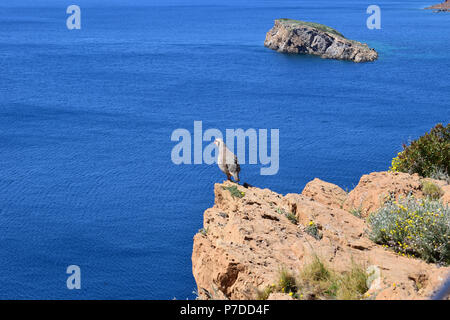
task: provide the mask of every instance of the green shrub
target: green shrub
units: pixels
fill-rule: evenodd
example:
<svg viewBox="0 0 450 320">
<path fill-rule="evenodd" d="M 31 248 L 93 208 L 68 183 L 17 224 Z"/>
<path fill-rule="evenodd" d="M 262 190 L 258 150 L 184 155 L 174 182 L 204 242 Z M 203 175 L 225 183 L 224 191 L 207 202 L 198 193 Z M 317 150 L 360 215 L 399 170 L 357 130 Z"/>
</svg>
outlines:
<svg viewBox="0 0 450 320">
<path fill-rule="evenodd" d="M 416 256 L 428 262 L 438 263 L 446 265 L 450 265 L 450 210 L 448 206 L 429 198 L 417 201 L 414 197 L 410 196 L 398 201 L 388 201 L 376 212 L 370 215 L 368 221 L 371 228 L 369 235 L 370 239 L 377 243 L 392 248 L 397 252 L 405 256 Z"/>
<path fill-rule="evenodd" d="M 362 299 L 364 294 L 368 290 L 367 283 L 368 276 L 363 267 L 353 262 L 350 270 L 339 274 L 331 269 L 316 256 L 311 263 L 305 266 L 301 272 L 297 282 L 298 290 L 297 295 L 309 299 L 326 299 L 353 300 Z"/>
<path fill-rule="evenodd" d="M 282 269 L 280 272 L 280 276 L 278 284 L 278 288 L 279 288 L 281 292 L 288 293 L 297 291 L 296 281 L 294 276 L 288 271 L 286 269 Z"/>
<path fill-rule="evenodd" d="M 340 300 L 354 300 L 361 299 L 365 292 L 369 289 L 367 285 L 367 280 L 369 275 L 366 272 L 364 268 L 360 265 L 353 263 L 352 269 L 348 272 L 344 273 L 339 282 L 336 294 L 336 298 Z"/>
<path fill-rule="evenodd" d="M 287 212 L 283 209 L 277 208 L 276 211 L 277 213 L 285 216 L 288 220 L 294 224 L 298 225 L 298 219 L 296 215 L 290 212 Z"/>
<path fill-rule="evenodd" d="M 352 215 L 353 215 L 358 218 L 362 218 L 362 210 L 361 208 L 355 209 L 357 208 L 354 208 L 349 211 Z"/>
<path fill-rule="evenodd" d="M 430 177 L 439 173 L 447 177 L 450 172 L 450 124 L 443 126 L 442 124 L 438 124 L 428 133 L 416 140 L 412 141 L 410 145 L 403 145 L 403 151 L 399 152 L 397 156 L 392 161 L 390 170 L 396 172 L 417 173 L 421 176 L 426 177 Z"/>
<path fill-rule="evenodd" d="M 327 281 L 331 278 L 332 274 L 332 273 L 324 263 L 316 256 L 314 256 L 313 261 L 309 264 L 304 267 L 301 274 L 301 279 L 305 281 Z"/>
<path fill-rule="evenodd" d="M 267 300 L 271 293 L 275 292 L 279 292 L 288 294 L 294 296 L 297 291 L 296 279 L 291 272 L 283 268 L 279 272 L 279 277 L 277 282 L 272 284 L 268 286 L 263 290 L 257 292 L 257 300 Z"/>
<path fill-rule="evenodd" d="M 312 236 L 317 240 L 321 240 L 323 236 L 324 235 L 320 232 L 318 227 L 317 224 L 312 221 L 310 221 L 305 230 L 305 232 Z"/>
<path fill-rule="evenodd" d="M 430 178 L 437 180 L 442 180 L 447 182 L 447 184 L 450 184 L 450 175 L 442 169 L 436 169 L 430 176 Z"/>
<path fill-rule="evenodd" d="M 426 196 L 434 200 L 437 200 L 442 197 L 443 193 L 442 189 L 437 185 L 430 181 L 426 180 L 422 180 L 421 183 L 422 191 L 424 194 Z"/>
<path fill-rule="evenodd" d="M 285 215 L 287 219 L 293 223 L 294 224 L 298 224 L 298 219 L 296 215 L 292 213 L 288 212 L 290 213 L 288 213 Z"/>
<path fill-rule="evenodd" d="M 241 198 L 245 196 L 245 193 L 240 191 L 237 187 L 238 186 L 231 186 L 227 187 L 221 187 L 225 190 L 228 190 L 232 196 L 233 197 Z"/>
<path fill-rule="evenodd" d="M 295 299 L 305 300 L 328 299 L 338 299 L 347 300 L 362 299 L 364 294 L 368 289 L 366 284 L 368 276 L 362 266 L 353 263 L 351 270 L 340 274 L 332 270 L 316 256 L 314 256 L 312 262 L 304 266 L 297 277 L 285 269 L 280 270 L 278 281 L 267 287 L 263 290 L 257 292 L 257 298 L 261 300 L 265 300 L 274 292 L 280 292 L 288 294 Z"/>
<path fill-rule="evenodd" d="M 268 286 L 261 291 L 257 291 L 257 300 L 267 300 L 272 292 L 274 292 L 274 287 L 270 286 Z"/>
</svg>

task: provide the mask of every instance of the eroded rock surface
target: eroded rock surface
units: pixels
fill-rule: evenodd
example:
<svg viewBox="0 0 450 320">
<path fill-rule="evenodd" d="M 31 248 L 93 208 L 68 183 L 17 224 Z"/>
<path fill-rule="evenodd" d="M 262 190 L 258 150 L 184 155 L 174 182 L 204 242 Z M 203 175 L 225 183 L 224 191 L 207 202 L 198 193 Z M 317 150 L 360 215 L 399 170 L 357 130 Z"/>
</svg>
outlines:
<svg viewBox="0 0 450 320">
<path fill-rule="evenodd" d="M 421 260 L 401 256 L 370 241 L 365 232 L 367 228 L 364 219 L 359 219 L 340 206 L 342 200 L 349 205 L 357 200 L 356 193 L 366 193 L 370 194 L 365 203 L 372 209 L 379 196 L 369 192 L 385 192 L 383 188 L 393 186 L 398 193 L 406 192 L 406 186 L 419 194 L 418 177 L 400 174 L 374 173 L 360 179 L 359 191 L 353 190 L 348 196 L 338 187 L 317 179 L 308 184 L 302 194 L 288 194 L 283 196 L 267 189 L 247 188 L 228 182 L 214 185 L 215 205 L 204 212 L 204 232 L 195 235 L 192 258 L 194 276 L 197 284 L 200 297 L 208 299 L 256 299 L 258 290 L 262 290 L 276 281 L 282 267 L 295 274 L 316 255 L 331 265 L 339 273 L 350 269 L 352 261 L 381 270 L 380 278 L 370 287 L 369 292 L 378 299 L 427 299 L 441 284 L 450 272 L 450 268 L 428 264 Z M 313 220 L 324 236 L 319 240 L 305 232 L 307 224 Z M 244 193 L 243 197 L 233 197 L 230 191 L 224 188 L 234 186 Z M 289 295 L 271 294 L 270 299 L 290 299 Z M 298 218 L 298 224 L 294 224 L 286 217 L 290 212 Z"/>
<path fill-rule="evenodd" d="M 450 195 L 450 190 L 446 182 L 438 180 L 428 179 L 424 179 L 416 174 L 411 175 L 406 173 L 395 172 L 375 172 L 362 176 L 358 184 L 349 194 L 343 205 L 343 209 L 348 211 L 353 210 L 357 210 L 361 212 L 362 217 L 366 217 L 371 213 L 380 208 L 384 203 L 388 197 L 393 197 L 398 200 L 399 197 L 405 197 L 410 194 L 417 198 L 424 198 L 421 180 L 428 180 L 441 187 L 444 193 L 442 200 L 446 204 Z"/>
<path fill-rule="evenodd" d="M 336 185 L 321 180 L 316 178 L 308 183 L 302 191 L 302 195 L 303 195 L 319 203 L 336 208 L 342 208 L 345 201 L 347 197 L 347 193 L 343 189 Z"/>
</svg>

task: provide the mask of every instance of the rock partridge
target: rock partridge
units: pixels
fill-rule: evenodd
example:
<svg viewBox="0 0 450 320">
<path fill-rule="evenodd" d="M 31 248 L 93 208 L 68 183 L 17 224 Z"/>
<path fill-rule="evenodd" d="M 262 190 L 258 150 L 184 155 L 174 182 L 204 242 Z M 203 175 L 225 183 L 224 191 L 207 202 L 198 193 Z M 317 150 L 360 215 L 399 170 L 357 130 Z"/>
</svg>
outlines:
<svg viewBox="0 0 450 320">
<path fill-rule="evenodd" d="M 227 179 L 231 181 L 231 177 L 232 175 L 236 183 L 240 181 L 239 177 L 240 167 L 237 157 L 233 152 L 228 149 L 226 145 L 222 139 L 217 139 L 213 142 L 218 146 L 218 160 L 217 162 L 220 169 L 223 172 L 227 175 Z"/>
</svg>

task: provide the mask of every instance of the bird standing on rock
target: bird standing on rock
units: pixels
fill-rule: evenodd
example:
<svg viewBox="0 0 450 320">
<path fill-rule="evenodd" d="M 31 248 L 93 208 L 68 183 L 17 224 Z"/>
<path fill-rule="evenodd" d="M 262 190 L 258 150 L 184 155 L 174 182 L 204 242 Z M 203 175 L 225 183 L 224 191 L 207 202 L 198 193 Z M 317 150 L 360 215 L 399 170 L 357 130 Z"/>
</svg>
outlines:
<svg viewBox="0 0 450 320">
<path fill-rule="evenodd" d="M 218 138 L 214 142 L 218 147 L 218 165 L 221 171 L 227 175 L 227 179 L 231 181 L 231 177 L 232 175 L 236 183 L 240 181 L 239 177 L 240 167 L 237 157 L 233 152 L 229 150 L 223 140 Z"/>
</svg>

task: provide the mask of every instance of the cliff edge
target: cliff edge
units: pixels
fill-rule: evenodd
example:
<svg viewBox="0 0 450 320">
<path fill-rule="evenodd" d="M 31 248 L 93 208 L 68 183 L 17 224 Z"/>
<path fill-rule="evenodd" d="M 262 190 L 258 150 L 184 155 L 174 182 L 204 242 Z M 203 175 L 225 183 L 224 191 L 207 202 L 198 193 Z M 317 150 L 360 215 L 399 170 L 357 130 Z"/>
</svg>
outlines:
<svg viewBox="0 0 450 320">
<path fill-rule="evenodd" d="M 370 240 L 367 235 L 368 226 L 364 217 L 378 208 L 386 196 L 396 197 L 410 193 L 418 198 L 423 197 L 419 176 L 404 173 L 376 172 L 362 177 L 355 189 L 348 193 L 335 185 L 316 179 L 307 184 L 301 194 L 288 194 L 284 196 L 268 190 L 253 187 L 245 188 L 228 181 L 214 186 L 215 205 L 204 212 L 204 227 L 194 238 L 192 260 L 193 272 L 198 288 L 199 299 L 259 299 L 258 293 L 278 282 L 280 270 L 286 270 L 295 275 L 315 257 L 319 257 L 336 271 L 345 273 L 355 262 L 380 273 L 367 284 L 367 296 L 376 299 L 428 299 L 439 287 L 450 273 L 450 268 L 429 263 L 417 258 L 406 257 Z M 445 182 L 434 180 L 443 190 L 442 201 L 448 203 L 450 199 L 450 186 Z M 270 292 L 269 299 L 293 299 L 286 292 Z M 350 208 L 359 208 L 362 216 L 358 217 L 350 212 Z"/>
<path fill-rule="evenodd" d="M 274 26 L 267 34 L 264 45 L 269 48 L 284 53 L 309 54 L 332 59 L 349 60 L 357 63 L 362 62 L 375 61 L 378 57 L 378 53 L 366 45 L 356 41 L 347 39 L 337 31 L 327 26 L 315 23 L 286 19 L 277 19 Z"/>
</svg>

